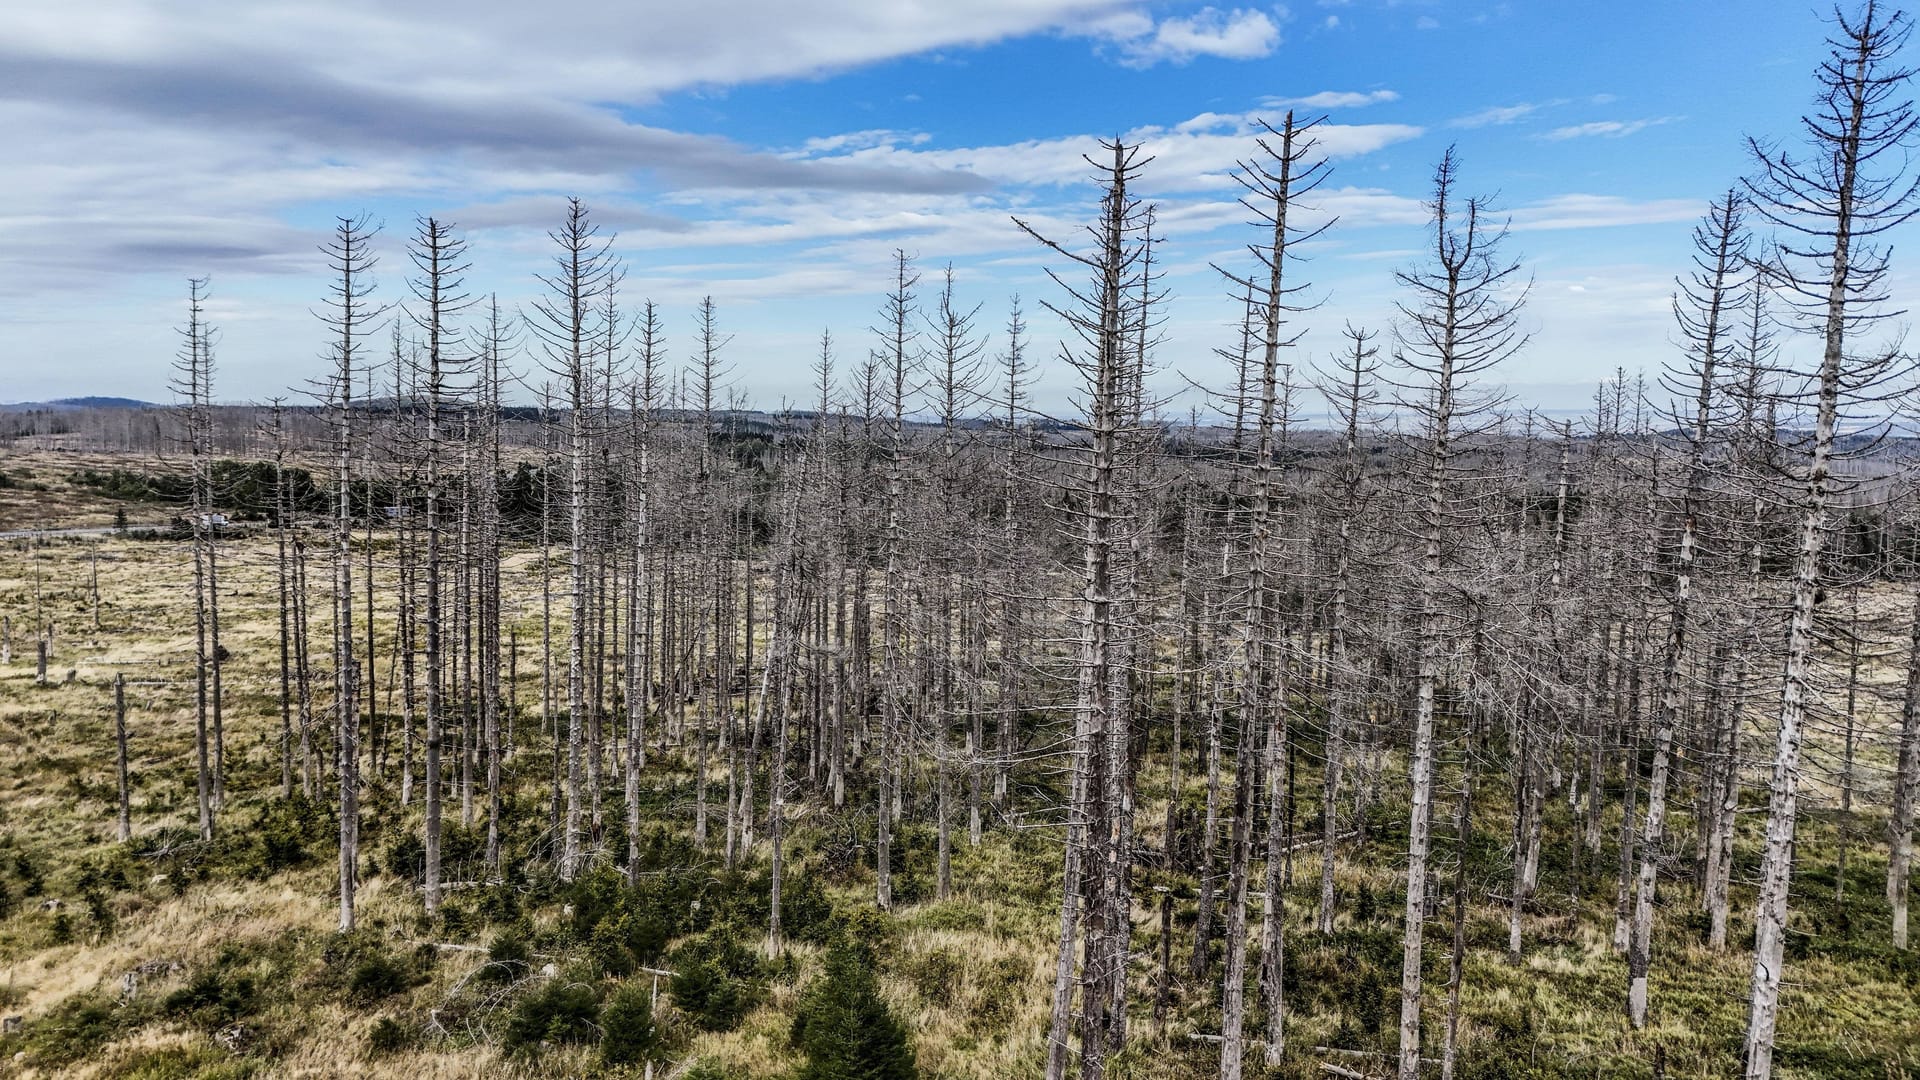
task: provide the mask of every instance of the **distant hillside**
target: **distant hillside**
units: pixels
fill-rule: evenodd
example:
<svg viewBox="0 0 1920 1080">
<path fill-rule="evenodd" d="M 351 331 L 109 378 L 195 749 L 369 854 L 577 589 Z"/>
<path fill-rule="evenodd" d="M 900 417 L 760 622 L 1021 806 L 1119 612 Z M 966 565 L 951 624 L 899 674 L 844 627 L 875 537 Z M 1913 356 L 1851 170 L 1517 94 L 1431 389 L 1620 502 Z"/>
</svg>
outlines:
<svg viewBox="0 0 1920 1080">
<path fill-rule="evenodd" d="M 115 408 L 143 408 L 152 407 L 152 403 L 129 398 L 106 396 L 83 396 L 46 401 L 0 404 L 0 411 L 12 412 Z"/>
</svg>

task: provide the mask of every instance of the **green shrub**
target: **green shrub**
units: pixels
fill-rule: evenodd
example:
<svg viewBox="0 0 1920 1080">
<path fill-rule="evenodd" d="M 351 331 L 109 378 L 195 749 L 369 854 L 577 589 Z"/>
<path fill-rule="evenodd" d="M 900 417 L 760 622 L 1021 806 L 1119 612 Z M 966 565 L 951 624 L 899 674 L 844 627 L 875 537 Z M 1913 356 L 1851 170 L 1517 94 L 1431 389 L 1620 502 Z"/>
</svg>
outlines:
<svg viewBox="0 0 1920 1080">
<path fill-rule="evenodd" d="M 79 994 L 65 1000 L 46 1016 L 28 1024 L 25 1040 L 34 1064 L 55 1066 L 87 1057 L 144 1023 L 151 1017 L 150 1010 L 139 1003 L 122 1007 L 97 994 Z"/>
<path fill-rule="evenodd" d="M 598 1037 L 599 1002 L 593 988 L 585 983 L 554 979 L 539 989 L 522 997 L 510 1017 L 503 1041 L 509 1051 L 524 1052 L 536 1049 L 543 1043 L 591 1043 Z"/>
<path fill-rule="evenodd" d="M 864 948 L 843 938 L 828 951 L 823 977 L 804 993 L 793 1022 L 792 1042 L 808 1058 L 795 1080 L 915 1080 L 917 1073 L 913 1052 L 905 1030 L 878 995 L 876 982 Z"/>
<path fill-rule="evenodd" d="M 626 881 L 610 868 L 600 867 L 592 870 L 577 880 L 569 891 L 568 901 L 572 907 L 572 929 L 575 937 L 583 941 L 590 940 L 597 926 L 603 921 L 616 917 L 625 907 Z"/>
<path fill-rule="evenodd" d="M 13 872 L 21 881 L 23 886 L 22 895 L 30 898 L 41 894 L 44 889 L 44 876 L 39 866 L 27 852 L 17 850 L 13 857 Z"/>
<path fill-rule="evenodd" d="M 799 873 L 783 882 L 782 899 L 782 928 L 784 933 L 793 939 L 814 944 L 825 944 L 834 925 L 834 912 L 832 902 L 818 881 L 811 874 Z"/>
<path fill-rule="evenodd" d="M 348 982 L 348 997 L 360 1005 L 370 1005 L 410 989 L 420 981 L 411 969 L 383 953 L 376 953 L 361 960 L 353 969 Z"/>
<path fill-rule="evenodd" d="M 381 1017 L 368 1034 L 368 1051 L 370 1056 L 382 1056 L 402 1051 L 410 1047 L 414 1041 L 414 1033 L 405 1025 L 391 1017 Z"/>
<path fill-rule="evenodd" d="M 523 910 L 518 893 L 514 887 L 505 883 L 488 886 L 478 891 L 475 904 L 475 913 L 493 925 L 508 925 L 522 918 Z"/>
<path fill-rule="evenodd" d="M 523 924 L 506 930 L 497 935 L 489 946 L 488 962 L 479 974 L 483 980 L 507 984 L 522 977 L 530 970 L 531 953 L 524 936 L 525 928 Z"/>
<path fill-rule="evenodd" d="M 624 978 L 632 973 L 636 964 L 635 958 L 626 943 L 626 929 L 630 916 L 621 915 L 603 920 L 595 926 L 588 943 L 589 954 L 605 975 L 616 978 Z"/>
<path fill-rule="evenodd" d="M 657 965 L 664 953 L 673 933 L 671 924 L 653 911 L 633 911 L 621 918 L 621 940 L 637 962 L 646 965 Z"/>
<path fill-rule="evenodd" d="M 1379 1035 L 1387 1013 L 1387 995 L 1376 971 L 1370 967 L 1357 986 L 1354 995 L 1354 1020 L 1365 1035 L 1370 1037 Z"/>
<path fill-rule="evenodd" d="M 600 1022 L 604 1032 L 600 1049 L 602 1062 L 612 1066 L 633 1065 L 652 1059 L 659 1046 L 659 1035 L 653 1019 L 650 988 L 637 983 L 628 983 L 617 989 L 601 1013 Z"/>
<path fill-rule="evenodd" d="M 186 985 L 174 991 L 165 998 L 162 1005 L 164 1012 L 170 1016 L 204 1029 L 216 1029 L 253 1014 L 260 1006 L 258 986 L 252 976 L 225 972 L 217 968 L 199 973 Z"/>
<path fill-rule="evenodd" d="M 739 1023 L 751 1006 L 750 998 L 737 981 L 711 959 L 700 958 L 681 966 L 671 983 L 671 994 L 676 1005 L 689 1014 L 695 1024 L 703 1030 L 718 1032 L 731 1030 Z"/>
<path fill-rule="evenodd" d="M 249 823 L 224 835 L 217 858 L 242 876 L 259 880 L 284 870 L 301 867 L 314 860 L 314 851 L 337 841 L 337 821 L 329 805 L 296 794 L 293 798 L 271 800 L 261 805 Z"/>
</svg>

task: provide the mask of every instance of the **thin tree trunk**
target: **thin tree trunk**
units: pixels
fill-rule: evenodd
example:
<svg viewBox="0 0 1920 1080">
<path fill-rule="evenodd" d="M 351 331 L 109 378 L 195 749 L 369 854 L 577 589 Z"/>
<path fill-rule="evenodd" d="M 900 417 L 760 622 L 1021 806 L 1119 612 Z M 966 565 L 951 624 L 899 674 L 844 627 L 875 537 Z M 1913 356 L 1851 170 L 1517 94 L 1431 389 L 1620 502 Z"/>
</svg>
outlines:
<svg viewBox="0 0 1920 1080">
<path fill-rule="evenodd" d="M 116 673 L 114 687 L 117 799 L 118 805 L 116 839 L 123 844 L 131 840 L 131 829 L 125 695 L 125 677 L 123 673 Z"/>
</svg>

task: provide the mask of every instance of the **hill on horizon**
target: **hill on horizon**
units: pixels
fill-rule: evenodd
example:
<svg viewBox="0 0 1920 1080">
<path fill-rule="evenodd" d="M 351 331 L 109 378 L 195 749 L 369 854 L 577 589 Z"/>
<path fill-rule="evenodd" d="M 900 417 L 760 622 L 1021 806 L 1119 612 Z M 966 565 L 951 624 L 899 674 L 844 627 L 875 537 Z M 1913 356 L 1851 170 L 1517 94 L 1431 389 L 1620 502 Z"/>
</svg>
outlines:
<svg viewBox="0 0 1920 1080">
<path fill-rule="evenodd" d="M 21 411 L 102 408 L 150 408 L 154 404 L 143 400 L 111 396 L 83 396 L 40 401 L 5 403 L 0 405 L 0 411 Z"/>
</svg>

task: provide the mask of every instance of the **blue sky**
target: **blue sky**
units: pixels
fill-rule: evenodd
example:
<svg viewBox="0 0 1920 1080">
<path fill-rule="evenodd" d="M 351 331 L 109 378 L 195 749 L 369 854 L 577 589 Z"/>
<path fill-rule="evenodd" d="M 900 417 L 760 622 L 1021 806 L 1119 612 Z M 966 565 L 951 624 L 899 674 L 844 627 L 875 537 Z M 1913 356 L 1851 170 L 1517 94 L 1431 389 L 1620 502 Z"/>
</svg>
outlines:
<svg viewBox="0 0 1920 1080">
<path fill-rule="evenodd" d="M 453 220 L 473 244 L 471 287 L 515 307 L 532 301 L 564 195 L 579 194 L 612 231 L 629 268 L 626 299 L 661 303 L 675 361 L 687 355 L 698 297 L 715 296 L 737 387 L 763 407 L 809 396 L 807 369 L 822 329 L 833 331 L 843 364 L 864 356 L 895 246 L 915 254 L 930 285 L 948 261 L 984 332 L 998 332 L 1011 294 L 1026 296 L 1038 354 L 1050 354 L 1059 330 L 1038 313 L 1048 259 L 1009 222 L 1015 212 L 1062 234 L 1095 206 L 1079 155 L 1103 135 L 1142 139 L 1157 156 L 1140 185 L 1161 207 L 1171 298 L 1159 367 L 1213 383 L 1234 311 L 1208 261 L 1234 261 L 1250 237 L 1227 174 L 1259 118 L 1324 113 L 1332 170 L 1315 212 L 1338 217 L 1304 269 L 1325 303 L 1302 321 L 1301 363 L 1325 357 L 1346 320 L 1390 330 L 1394 271 L 1415 259 L 1431 168 L 1449 144 L 1459 147 L 1464 192 L 1492 194 L 1513 223 L 1508 249 L 1532 274 L 1528 348 L 1500 373 L 1524 403 L 1576 407 L 1615 366 L 1655 371 L 1672 347 L 1668 300 L 1698 214 L 1748 168 L 1743 136 L 1793 141 L 1823 47 L 1821 12 L 1798 2 L 1298 0 L 1285 6 L 1113 3 L 1096 0 L 710 0 L 699 5 L 337 0 L 326 5 L 227 0 L 20 0 L 0 10 L 0 126 L 10 145 L 0 172 L 0 401 L 104 393 L 162 400 L 188 275 L 210 275 L 220 332 L 218 396 L 238 400 L 298 392 L 323 366 L 321 241 L 333 215 L 367 212 L 384 221 L 382 292 L 401 299 L 402 238 L 418 212 Z"/>
</svg>

